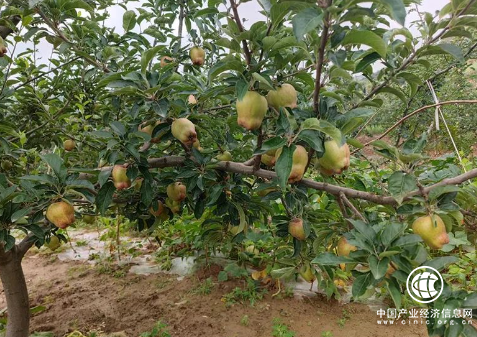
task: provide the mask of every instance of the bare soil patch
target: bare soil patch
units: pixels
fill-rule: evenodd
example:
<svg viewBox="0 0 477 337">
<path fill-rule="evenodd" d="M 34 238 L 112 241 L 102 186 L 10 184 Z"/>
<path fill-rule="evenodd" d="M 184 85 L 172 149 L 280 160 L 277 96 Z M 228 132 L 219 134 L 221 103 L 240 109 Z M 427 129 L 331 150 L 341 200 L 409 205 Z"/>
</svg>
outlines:
<svg viewBox="0 0 477 337">
<path fill-rule="evenodd" d="M 85 332 L 97 330 L 105 333 L 122 332 L 127 336 L 137 336 L 146 331 L 150 331 L 157 321 L 167 323 L 170 336 L 191 337 L 236 337 L 240 336 L 255 337 L 272 337 L 273 319 L 278 318 L 300 337 L 321 337 L 322 333 L 331 332 L 323 336 L 344 337 L 378 337 L 427 336 L 425 327 L 412 325 L 384 326 L 378 325 L 376 312 L 361 304 L 341 304 L 336 301 L 328 301 L 320 296 L 309 298 L 272 298 L 269 293 L 253 307 L 248 303 L 226 306 L 222 298 L 236 287 L 242 285 L 241 281 L 216 282 L 217 268 L 212 268 L 210 274 L 214 284 L 211 294 L 200 294 L 194 291 L 207 276 L 204 270 L 199 272 L 200 280 L 197 275 L 178 281 L 176 276 L 165 274 L 143 276 L 128 274 L 118 276 L 99 272 L 98 268 L 82 262 L 61 262 L 53 255 L 49 257 L 31 253 L 24 260 L 24 267 L 33 306 L 43 305 L 47 309 L 32 318 L 31 332 L 52 331 L 57 336 L 63 336 L 74 330 Z M 7 306 L 0 288 L 0 308 Z"/>
</svg>

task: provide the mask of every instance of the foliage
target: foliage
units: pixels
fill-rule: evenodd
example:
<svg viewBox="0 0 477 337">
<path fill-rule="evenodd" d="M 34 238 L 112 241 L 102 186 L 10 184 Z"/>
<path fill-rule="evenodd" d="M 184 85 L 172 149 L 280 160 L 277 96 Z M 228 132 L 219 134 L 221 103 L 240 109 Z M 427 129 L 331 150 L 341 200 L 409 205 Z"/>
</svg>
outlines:
<svg viewBox="0 0 477 337">
<path fill-rule="evenodd" d="M 262 18 L 254 23 L 243 22 L 240 11 L 243 1 L 147 0 L 140 2 L 41 0 L 1 5 L 2 28 L 15 28 L 3 39 L 9 53 L 0 59 L 0 254 L 45 244 L 53 234 L 65 239 L 67 232 L 52 225 L 43 214 L 51 203 L 62 200 L 75 205 L 76 218 L 94 214 L 98 226 L 108 228 L 104 238 L 115 243 L 120 254 L 120 232 L 134 227 L 163 245 L 156 258 L 169 268 L 173 256 L 199 255 L 205 259 L 220 253 L 235 261 L 219 274 L 219 281 L 244 276 L 248 284 L 223 297 L 226 303 L 254 302 L 264 295 L 256 280 L 251 280 L 247 267 L 259 268 L 265 278 L 295 280 L 303 266 L 311 265 L 319 287 L 329 297 L 340 296 L 335 280 L 353 279 L 352 294 L 356 301 L 371 296 L 377 287 L 399 308 L 411 303 L 405 292 L 406 277 L 416 266 L 431 264 L 446 272 L 446 293 L 435 306 L 465 304 L 475 287 L 455 278 L 455 268 L 469 268 L 467 252 L 475 242 L 477 192 L 475 160 L 471 155 L 432 157 L 430 152 L 442 138 L 428 129 L 433 116 L 423 110 L 414 122 L 399 128 L 396 146 L 384 138 L 362 145 L 361 130 L 376 135 L 416 108 L 433 102 L 426 88 L 429 79 L 440 100 L 460 100 L 461 105 L 445 108 L 452 122 L 450 129 L 466 155 L 474 140 L 475 108 L 461 100 L 475 98 L 475 69 L 467 61 L 474 56 L 476 1 L 453 0 L 437 13 L 420 13 L 419 36 L 404 26 L 406 15 L 418 1 L 349 1 L 345 0 L 295 1 L 260 0 Z M 250 132 L 237 124 L 237 105 L 253 91 L 264 97 L 287 82 L 297 91 L 297 104 L 277 107 L 271 104 L 261 125 Z M 408 225 L 420 215 L 438 213 L 453 240 L 439 251 L 430 251 Z M 329 139 L 353 152 L 350 168 L 342 174 L 326 175 L 320 163 Z M 358 249 L 347 256 L 336 255 L 336 242 L 343 236 Z M 295 218 L 303 220 L 303 239 L 289 236 L 288 224 Z M 166 187 L 180 181 L 187 190 L 184 200 L 172 198 Z M 122 9 L 122 31 L 106 24 L 112 9 Z M 203 66 L 188 56 L 193 46 L 200 46 L 207 54 Z M 454 328 L 432 323 L 430 333 L 452 335 Z M 261 163 L 261 155 L 278 152 L 273 170 Z M 118 186 L 112 173 L 115 164 L 128 170 Z M 37 58 L 46 44 L 52 48 L 49 66 Z M 185 130 L 171 127 L 178 118 L 188 118 Z M 68 151 L 62 147 L 65 140 L 75 140 L 76 148 Z M 168 210 L 155 217 L 150 210 L 157 212 L 158 200 Z M 295 149 L 306 149 L 306 155 L 295 159 Z M 103 272 L 124 274 L 105 264 Z M 27 46 L 23 52 L 14 53 L 19 46 Z M 179 22 L 180 37 L 173 28 Z M 165 333 L 161 324 L 155 334 Z M 280 335 L 294 335 L 285 329 Z M 368 159 L 368 147 L 374 158 Z"/>
</svg>

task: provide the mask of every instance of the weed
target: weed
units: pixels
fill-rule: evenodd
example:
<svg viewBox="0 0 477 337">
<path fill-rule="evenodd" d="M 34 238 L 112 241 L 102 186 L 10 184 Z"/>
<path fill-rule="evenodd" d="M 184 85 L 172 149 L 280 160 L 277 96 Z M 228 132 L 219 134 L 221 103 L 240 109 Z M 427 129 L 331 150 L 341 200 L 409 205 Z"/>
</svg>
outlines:
<svg viewBox="0 0 477 337">
<path fill-rule="evenodd" d="M 249 317 L 248 315 L 245 315 L 241 318 L 240 323 L 240 324 L 244 326 L 248 326 L 249 324 Z"/>
<path fill-rule="evenodd" d="M 340 328 L 343 328 L 349 318 L 351 317 L 349 312 L 348 311 L 344 309 L 342 312 L 342 316 L 339 320 L 338 318 L 338 324 Z"/>
<path fill-rule="evenodd" d="M 85 240 L 79 240 L 75 242 L 76 246 L 79 247 L 83 247 L 88 245 L 88 242 Z"/>
<path fill-rule="evenodd" d="M 151 331 L 152 332 L 145 332 L 140 335 L 140 337 L 171 337 L 171 336 L 167 329 L 167 324 L 164 323 L 160 321 L 156 323 L 156 324 Z"/>
<path fill-rule="evenodd" d="M 96 268 L 97 268 L 99 274 L 107 274 L 112 276 L 116 278 L 122 278 L 126 276 L 127 272 L 127 266 L 123 266 L 123 267 L 115 265 L 110 262 L 106 261 L 102 261 L 104 262 L 99 263 Z"/>
<path fill-rule="evenodd" d="M 244 289 L 237 287 L 227 294 L 223 296 L 222 301 L 225 302 L 226 306 L 231 306 L 236 303 L 242 303 L 249 300 L 250 306 L 254 306 L 257 301 L 262 299 L 265 292 L 264 290 L 261 290 L 256 286 L 254 281 L 250 279 L 247 282 L 247 287 Z"/>
<path fill-rule="evenodd" d="M 272 332 L 272 336 L 275 337 L 294 337 L 296 333 L 290 330 L 288 326 L 282 323 L 280 319 L 276 317 L 273 321 Z"/>
<path fill-rule="evenodd" d="M 212 278 L 209 278 L 204 281 L 196 288 L 192 291 L 192 293 L 202 295 L 207 295 L 211 293 L 214 287 L 214 282 L 213 284 Z"/>
<path fill-rule="evenodd" d="M 321 337 L 332 337 L 333 335 L 331 331 L 324 331 L 321 333 Z"/>
</svg>

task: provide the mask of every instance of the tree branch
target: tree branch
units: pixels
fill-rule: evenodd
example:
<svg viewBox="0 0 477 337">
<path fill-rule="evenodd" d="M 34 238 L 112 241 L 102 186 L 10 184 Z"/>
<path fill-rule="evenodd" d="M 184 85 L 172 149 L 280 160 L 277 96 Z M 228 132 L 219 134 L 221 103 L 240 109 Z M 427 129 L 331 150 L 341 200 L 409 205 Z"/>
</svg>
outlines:
<svg viewBox="0 0 477 337">
<path fill-rule="evenodd" d="M 241 21 L 240 18 L 235 0 L 230 0 L 231 6 L 234 14 L 234 18 L 240 32 L 244 32 L 244 29 Z M 247 65 L 251 65 L 251 53 L 246 40 L 242 40 L 242 44 L 244 52 Z"/>
<path fill-rule="evenodd" d="M 319 182 L 309 179 L 303 179 L 298 183 L 304 186 L 312 189 L 319 190 L 338 196 L 342 193 L 348 198 L 354 198 L 366 200 L 377 204 L 398 206 L 398 204 L 394 198 L 390 196 L 385 196 L 334 185 L 323 182 Z M 219 170 L 238 174 L 251 175 L 270 180 L 274 179 L 278 176 L 275 172 L 262 169 L 256 170 L 252 166 L 248 166 L 243 163 L 231 162 L 218 162 L 215 168 Z M 449 178 L 433 185 L 428 186 L 421 190 L 414 191 L 405 196 L 404 201 L 408 200 L 423 193 L 428 193 L 433 189 L 441 186 L 452 185 L 458 185 L 466 181 L 473 179 L 477 177 L 477 168 L 468 172 L 453 178 Z M 149 164 L 151 168 L 160 168 L 180 166 L 186 161 L 186 157 L 176 156 L 170 156 L 166 157 L 149 159 Z"/>
<path fill-rule="evenodd" d="M 317 64 L 316 65 L 316 71 L 315 86 L 313 95 L 314 111 L 318 118 L 320 117 L 319 104 L 319 97 L 322 85 L 321 81 L 323 68 L 324 58 L 325 51 L 328 40 L 330 21 L 330 12 L 326 11 L 323 30 L 321 36 L 320 47 L 319 47 Z M 327 7 L 331 6 L 332 0 L 328 0 Z"/>
<path fill-rule="evenodd" d="M 361 214 L 358 210 L 349 200 L 344 193 L 340 193 L 339 198 L 343 201 L 346 206 L 350 208 L 357 218 L 358 218 L 364 222 L 367 222 L 366 218 Z"/>
<path fill-rule="evenodd" d="M 29 233 L 16 247 L 17 247 L 17 252 L 21 260 L 24 256 L 33 245 L 34 245 L 35 241 L 34 239 L 33 241 L 34 235 L 33 233 Z"/>
</svg>

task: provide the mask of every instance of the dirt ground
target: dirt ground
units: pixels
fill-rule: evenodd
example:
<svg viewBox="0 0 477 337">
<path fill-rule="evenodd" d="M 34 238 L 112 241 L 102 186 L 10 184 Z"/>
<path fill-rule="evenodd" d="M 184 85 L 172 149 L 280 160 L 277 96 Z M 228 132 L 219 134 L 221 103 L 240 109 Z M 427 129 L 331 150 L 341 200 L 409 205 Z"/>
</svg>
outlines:
<svg viewBox="0 0 477 337">
<path fill-rule="evenodd" d="M 50 331 L 59 337 L 77 329 L 85 334 L 90 331 L 101 331 L 107 333 L 122 332 L 127 336 L 139 336 L 142 332 L 150 331 L 157 321 L 166 322 L 170 336 L 191 337 L 236 337 L 240 336 L 255 337 L 271 337 L 273 321 L 277 317 L 295 333 L 295 337 L 377 337 L 428 336 L 423 326 L 381 326 L 376 323 L 377 317 L 376 312 L 361 304 L 342 305 L 335 301 L 329 301 L 319 296 L 312 298 L 273 298 L 268 294 L 252 308 L 248 302 L 227 307 L 221 298 L 239 285 L 239 281 L 217 282 L 217 269 L 177 281 L 177 276 L 165 274 L 142 276 L 130 274 L 114 275 L 99 272 L 98 268 L 82 262 L 61 262 L 56 257 L 31 254 L 23 260 L 32 306 L 45 306 L 46 310 L 33 316 L 31 330 L 38 332 Z M 208 294 L 199 294 L 193 291 L 204 282 L 200 279 L 210 276 L 214 279 L 212 292 Z M 0 287 L 0 309 L 7 306 Z"/>
</svg>

